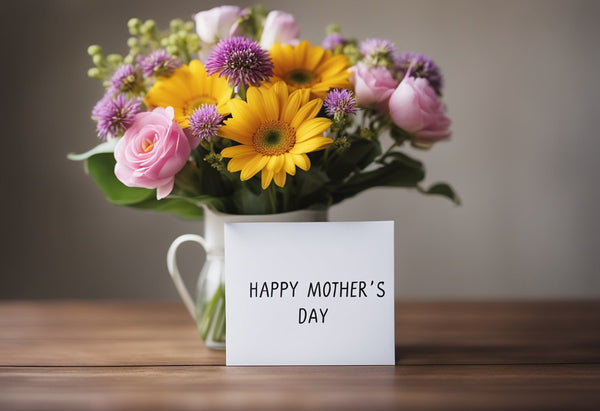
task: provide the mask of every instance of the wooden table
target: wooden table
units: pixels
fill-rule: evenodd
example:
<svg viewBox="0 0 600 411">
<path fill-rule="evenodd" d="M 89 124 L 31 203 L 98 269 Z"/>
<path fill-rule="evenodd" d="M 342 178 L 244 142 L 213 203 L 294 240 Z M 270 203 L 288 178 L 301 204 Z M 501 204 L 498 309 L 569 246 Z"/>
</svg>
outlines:
<svg viewBox="0 0 600 411">
<path fill-rule="evenodd" d="M 225 354 L 204 348 L 188 315 L 180 304 L 101 302 L 0 302 L 0 410 L 201 409 L 410 409 L 554 409 L 558 410 L 600 409 L 600 301 L 572 302 L 401 302 L 396 307 L 397 366 L 283 367 L 224 367 Z"/>
</svg>

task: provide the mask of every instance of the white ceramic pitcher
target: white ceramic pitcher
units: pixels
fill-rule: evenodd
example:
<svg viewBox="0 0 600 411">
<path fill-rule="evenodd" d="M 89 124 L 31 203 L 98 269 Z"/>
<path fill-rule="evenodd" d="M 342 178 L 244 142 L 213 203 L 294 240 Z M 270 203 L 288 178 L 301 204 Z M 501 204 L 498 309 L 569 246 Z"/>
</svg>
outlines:
<svg viewBox="0 0 600 411">
<path fill-rule="evenodd" d="M 327 221 L 327 210 L 312 210 L 308 209 L 276 214 L 254 215 L 237 215 L 221 213 L 209 207 L 204 207 L 205 219 L 205 228 L 204 237 L 194 234 L 184 234 L 175 239 L 168 250 L 167 259 L 167 266 L 176 288 L 185 305 L 197 324 L 199 332 L 206 346 L 213 349 L 225 349 L 225 291 L 224 258 L 225 249 L 224 242 L 224 227 L 225 223 L 244 222 L 296 222 Z M 181 244 L 189 241 L 198 243 L 206 251 L 206 260 L 200 272 L 197 285 L 196 304 L 181 278 L 176 260 L 177 249 Z"/>
</svg>

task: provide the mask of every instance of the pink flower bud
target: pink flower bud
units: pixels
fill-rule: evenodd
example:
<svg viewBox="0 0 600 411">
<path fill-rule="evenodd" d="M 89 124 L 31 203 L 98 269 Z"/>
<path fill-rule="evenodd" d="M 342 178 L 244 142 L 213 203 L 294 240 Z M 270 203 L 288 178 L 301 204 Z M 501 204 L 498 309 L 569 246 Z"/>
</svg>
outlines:
<svg viewBox="0 0 600 411">
<path fill-rule="evenodd" d="M 275 10 L 268 13 L 266 18 L 262 35 L 260 41 L 261 47 L 267 50 L 271 48 L 274 43 L 289 44 L 294 45 L 298 43 L 299 27 L 293 15 L 280 11 Z"/>
<path fill-rule="evenodd" d="M 451 122 L 449 118 L 445 115 L 445 109 L 441 100 L 425 78 L 414 78 L 406 76 L 400 83 L 391 96 L 389 102 L 389 108 L 391 117 L 394 123 L 399 127 L 415 136 L 418 141 L 425 143 L 433 143 L 450 137 L 451 133 L 449 129 Z"/>
<path fill-rule="evenodd" d="M 362 107 L 371 108 L 376 108 L 381 112 L 388 113 L 388 101 L 391 95 L 394 91 L 397 85 L 397 81 L 392 76 L 389 70 L 384 67 L 370 67 L 362 63 L 359 63 L 352 68 L 352 74 L 351 81 L 353 82 L 356 97 L 357 105 Z"/>
<path fill-rule="evenodd" d="M 157 188 L 157 199 L 165 198 L 172 190 L 174 185 L 174 177 L 185 165 L 193 148 L 198 144 L 198 140 L 193 137 L 188 137 L 177 123 L 173 120 L 174 112 L 172 107 L 157 107 L 153 111 L 138 113 L 134 118 L 132 123 L 115 147 L 114 155 L 117 162 L 114 171 L 117 178 L 126 185 L 130 187 Z"/>
<path fill-rule="evenodd" d="M 214 44 L 221 39 L 227 38 L 233 35 L 237 27 L 236 21 L 241 17 L 243 12 L 238 6 L 225 6 L 217 7 L 197 13 L 194 17 L 196 25 L 196 31 L 202 41 L 209 44 Z"/>
</svg>

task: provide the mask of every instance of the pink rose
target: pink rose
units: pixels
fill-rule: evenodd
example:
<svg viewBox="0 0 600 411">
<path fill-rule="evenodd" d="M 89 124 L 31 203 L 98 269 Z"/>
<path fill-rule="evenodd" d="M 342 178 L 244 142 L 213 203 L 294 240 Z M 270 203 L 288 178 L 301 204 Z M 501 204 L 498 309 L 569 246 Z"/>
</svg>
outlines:
<svg viewBox="0 0 600 411">
<path fill-rule="evenodd" d="M 264 25 L 263 32 L 261 36 L 260 43 L 261 47 L 267 50 L 271 48 L 274 43 L 289 44 L 294 45 L 298 43 L 299 27 L 293 15 L 281 11 L 273 10 L 267 16 Z"/>
<path fill-rule="evenodd" d="M 114 151 L 114 155 L 117 162 L 114 171 L 117 178 L 126 185 L 130 187 L 157 188 L 157 200 L 165 197 L 173 190 L 175 174 L 183 168 L 189 158 L 191 151 L 199 142 L 192 136 L 188 137 L 177 123 L 173 120 L 174 112 L 172 107 L 157 107 L 153 111 L 139 113 L 135 116 L 131 125 L 117 144 Z"/>
<path fill-rule="evenodd" d="M 359 63 L 352 68 L 352 74 L 351 81 L 353 82 L 357 101 L 357 105 L 370 108 L 376 108 L 383 113 L 388 113 L 388 100 L 395 89 L 398 83 L 392 76 L 389 70 L 384 67 L 370 67 L 362 63 Z"/>
<path fill-rule="evenodd" d="M 214 44 L 219 40 L 230 37 L 236 33 L 238 19 L 243 15 L 243 10 L 236 6 L 230 6 L 226 5 L 217 7 L 197 13 L 194 17 L 195 21 L 197 34 L 204 43 Z"/>
<path fill-rule="evenodd" d="M 392 95 L 389 101 L 389 108 L 392 119 L 395 124 L 406 131 L 412 134 L 419 140 L 425 143 L 431 143 L 448 138 L 452 134 L 449 129 L 451 122 L 449 118 L 445 115 L 445 109 L 442 102 L 426 79 L 422 78 L 414 78 L 406 76 L 400 83 Z"/>
</svg>

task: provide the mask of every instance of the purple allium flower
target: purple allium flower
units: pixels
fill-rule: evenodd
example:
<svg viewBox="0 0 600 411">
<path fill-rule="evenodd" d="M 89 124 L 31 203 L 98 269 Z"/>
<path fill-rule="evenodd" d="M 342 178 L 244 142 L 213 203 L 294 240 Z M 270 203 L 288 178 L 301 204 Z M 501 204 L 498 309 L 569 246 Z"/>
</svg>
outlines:
<svg viewBox="0 0 600 411">
<path fill-rule="evenodd" d="M 409 76 L 416 78 L 423 78 L 427 79 L 430 85 L 435 91 L 437 95 L 441 95 L 442 83 L 442 77 L 439 68 L 433 61 L 433 60 L 423 54 L 406 52 L 399 55 L 396 61 L 396 67 L 402 77 L 409 71 Z"/>
<path fill-rule="evenodd" d="M 171 55 L 165 49 L 158 49 L 143 58 L 139 62 L 140 67 L 145 77 L 152 77 L 153 75 L 160 76 L 167 76 L 171 75 L 173 71 L 181 66 L 181 61 L 177 58 Z"/>
<path fill-rule="evenodd" d="M 141 100 L 137 98 L 127 99 L 126 95 L 120 94 L 113 98 L 110 94 L 106 94 L 102 99 L 97 102 L 92 111 L 92 118 L 97 121 L 97 129 L 99 137 L 105 140 L 116 137 L 123 133 L 132 123 L 134 118 L 141 110 Z"/>
<path fill-rule="evenodd" d="M 210 139 L 216 136 L 218 130 L 223 117 L 220 113 L 218 113 L 216 105 L 203 105 L 196 109 L 189 118 L 189 124 L 191 132 L 195 137 L 206 140 Z"/>
<path fill-rule="evenodd" d="M 248 38 L 236 36 L 221 40 L 214 48 L 207 60 L 205 66 L 209 76 L 220 72 L 219 76 L 225 76 L 230 84 L 236 87 L 252 85 L 259 86 L 261 82 L 269 79 L 273 74 L 273 64 L 270 57 L 267 52 L 260 47 L 258 43 Z"/>
<path fill-rule="evenodd" d="M 120 67 L 114 72 L 110 80 L 111 89 L 116 92 L 138 94 L 143 88 L 143 79 L 140 72 L 133 65 L 127 64 Z"/>
<path fill-rule="evenodd" d="M 346 38 L 342 35 L 338 33 L 334 33 L 325 37 L 325 38 L 322 43 L 322 47 L 327 50 L 332 50 L 341 45 L 345 45 L 348 42 Z"/>
<path fill-rule="evenodd" d="M 360 43 L 360 51 L 363 56 L 366 63 L 371 66 L 380 66 L 391 67 L 398 57 L 398 53 L 394 44 L 388 40 L 382 39 L 367 39 Z"/>
<path fill-rule="evenodd" d="M 325 110 L 328 115 L 332 117 L 336 116 L 343 117 L 356 114 L 357 111 L 356 106 L 356 101 L 352 92 L 346 89 L 332 89 L 328 94 L 324 101 Z"/>
</svg>

